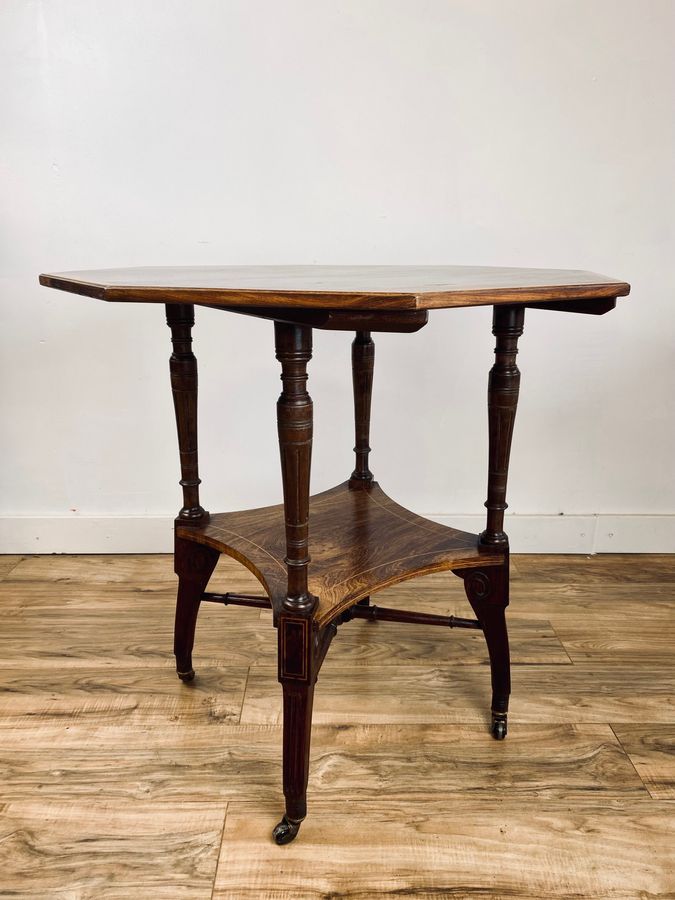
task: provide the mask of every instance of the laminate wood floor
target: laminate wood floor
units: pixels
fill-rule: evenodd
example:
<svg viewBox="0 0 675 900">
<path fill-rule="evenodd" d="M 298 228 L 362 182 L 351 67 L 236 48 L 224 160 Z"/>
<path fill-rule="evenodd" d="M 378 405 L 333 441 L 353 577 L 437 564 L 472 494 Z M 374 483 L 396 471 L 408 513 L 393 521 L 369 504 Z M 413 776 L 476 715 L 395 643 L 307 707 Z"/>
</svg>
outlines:
<svg viewBox="0 0 675 900">
<path fill-rule="evenodd" d="M 509 619 L 513 654 L 513 694 L 507 741 L 495 743 L 488 733 L 489 669 L 481 633 L 358 620 L 344 625 L 329 651 L 316 690 L 308 817 L 295 844 L 277 848 L 270 831 L 282 811 L 280 697 L 275 668 L 276 639 L 269 612 L 203 605 L 194 657 L 198 678 L 190 687 L 175 679 L 171 649 L 175 580 L 170 556 L 0 556 L 0 898 L 227 900 L 367 900 L 371 898 L 603 898 L 675 898 L 675 556 L 515 556 Z M 381 604 L 471 617 L 459 578 L 444 573 L 412 581 L 377 594 Z M 252 576 L 230 559 L 221 559 L 212 589 L 261 592 Z"/>
</svg>

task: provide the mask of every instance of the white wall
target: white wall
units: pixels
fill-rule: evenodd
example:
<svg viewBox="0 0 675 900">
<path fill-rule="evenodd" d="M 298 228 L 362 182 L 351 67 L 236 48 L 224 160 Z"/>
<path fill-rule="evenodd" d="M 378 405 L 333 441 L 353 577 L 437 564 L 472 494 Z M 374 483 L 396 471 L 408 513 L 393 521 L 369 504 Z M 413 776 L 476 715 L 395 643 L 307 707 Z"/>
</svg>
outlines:
<svg viewBox="0 0 675 900">
<path fill-rule="evenodd" d="M 4 552 L 154 550 L 170 547 L 170 519 L 180 505 L 177 456 L 167 370 L 169 339 L 161 307 L 111 305 L 38 287 L 40 271 L 139 265 L 294 263 L 453 263 L 590 269 L 630 281 L 634 290 L 615 312 L 600 318 L 535 311 L 528 313 L 520 358 L 523 379 L 510 478 L 511 530 L 515 550 L 675 550 L 674 260 L 675 158 L 675 2 L 667 0 L 48 0 L 4 0 L 0 6 L 2 185 L 2 528 Z M 480 528 L 486 465 L 485 384 L 492 353 L 489 309 L 433 312 L 431 325 L 416 335 L 378 338 L 371 461 L 379 481 L 397 500 L 422 513 Z M 197 309 L 196 346 L 200 364 L 203 501 L 212 511 L 280 501 L 274 406 L 279 387 L 270 323 Z M 310 383 L 316 414 L 313 490 L 324 489 L 350 473 L 352 440 L 348 335 L 316 332 Z"/>
</svg>

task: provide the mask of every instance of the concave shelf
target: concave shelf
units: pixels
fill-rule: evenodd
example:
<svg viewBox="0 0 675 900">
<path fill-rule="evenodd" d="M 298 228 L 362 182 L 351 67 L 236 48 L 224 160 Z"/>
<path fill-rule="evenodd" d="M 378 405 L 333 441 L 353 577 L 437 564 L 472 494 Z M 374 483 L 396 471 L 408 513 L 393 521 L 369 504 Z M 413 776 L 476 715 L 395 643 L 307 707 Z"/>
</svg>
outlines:
<svg viewBox="0 0 675 900">
<path fill-rule="evenodd" d="M 478 549 L 478 536 L 430 521 L 398 505 L 375 482 L 368 488 L 351 489 L 346 482 L 310 498 L 309 541 L 311 561 L 309 565 L 309 590 L 320 599 L 313 617 L 323 625 L 362 598 L 390 585 L 422 574 L 455 568 L 467 568 L 500 563 L 505 551 Z M 209 523 L 199 526 L 178 526 L 179 537 L 208 545 L 240 561 L 260 580 L 275 608 L 279 608 L 286 594 L 285 536 L 283 504 L 251 510 L 212 514 Z"/>
</svg>

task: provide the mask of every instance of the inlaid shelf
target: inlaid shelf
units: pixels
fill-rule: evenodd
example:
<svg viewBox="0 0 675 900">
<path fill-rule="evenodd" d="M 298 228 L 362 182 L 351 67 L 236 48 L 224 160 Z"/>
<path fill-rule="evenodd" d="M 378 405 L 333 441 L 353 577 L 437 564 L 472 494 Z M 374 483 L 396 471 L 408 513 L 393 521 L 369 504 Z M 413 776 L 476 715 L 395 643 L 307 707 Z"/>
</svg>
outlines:
<svg viewBox="0 0 675 900">
<path fill-rule="evenodd" d="M 310 498 L 310 534 L 311 560 L 308 570 L 308 591 L 319 599 L 313 615 L 318 625 L 325 625 L 358 601 L 384 588 L 419 575 L 457 568 L 465 569 L 502 563 L 505 556 L 504 550 L 479 549 L 478 536 L 428 520 L 398 505 L 376 483 L 351 490 L 347 481 Z M 251 510 L 213 514 L 205 525 L 179 527 L 177 533 L 182 538 L 207 545 L 238 560 L 257 577 L 270 599 L 275 612 L 281 609 L 287 591 L 286 540 L 283 504 Z"/>
</svg>

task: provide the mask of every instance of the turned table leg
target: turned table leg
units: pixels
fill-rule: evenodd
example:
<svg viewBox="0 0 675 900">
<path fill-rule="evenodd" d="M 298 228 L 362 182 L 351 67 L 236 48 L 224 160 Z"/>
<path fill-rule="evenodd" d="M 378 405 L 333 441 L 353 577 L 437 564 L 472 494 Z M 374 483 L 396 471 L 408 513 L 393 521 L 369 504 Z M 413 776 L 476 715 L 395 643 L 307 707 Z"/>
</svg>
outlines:
<svg viewBox="0 0 675 900">
<path fill-rule="evenodd" d="M 524 309 L 521 305 L 494 306 L 493 333 L 496 337 L 495 362 L 490 373 L 488 387 L 489 447 L 487 514 L 486 528 L 480 536 L 480 544 L 484 547 L 504 549 L 505 557 L 502 565 L 456 572 L 463 577 L 468 599 L 483 629 L 490 658 L 492 686 L 491 731 L 495 739 L 503 739 L 507 732 L 507 716 L 510 691 L 510 655 L 505 613 L 509 600 L 509 552 L 508 537 L 503 530 L 509 459 L 519 391 L 520 375 L 516 362 L 518 339 L 523 331 Z"/>
<path fill-rule="evenodd" d="M 308 565 L 310 561 L 308 546 L 310 473 L 313 429 L 313 404 L 306 388 L 307 378 L 307 364 L 312 354 L 312 333 L 310 327 L 275 322 L 275 337 L 276 355 L 281 364 L 282 391 L 277 404 L 277 417 L 283 489 L 286 541 L 286 563 L 288 575 L 288 589 L 283 608 L 292 612 L 311 613 L 317 600 L 308 593 Z"/>
<path fill-rule="evenodd" d="M 197 362 L 192 350 L 191 330 L 194 323 L 194 306 L 187 304 L 166 304 L 167 323 L 170 327 L 173 352 L 170 358 L 170 372 L 179 444 L 183 505 L 176 519 L 176 525 L 200 525 L 208 520 L 208 514 L 200 505 L 199 490 L 197 431 Z M 219 557 L 218 551 L 175 536 L 174 569 L 179 578 L 174 633 L 174 650 L 178 675 L 184 682 L 194 679 L 191 655 L 201 598 Z"/>
<path fill-rule="evenodd" d="M 351 489 L 367 487 L 373 483 L 373 475 L 369 468 L 369 454 L 371 450 L 369 444 L 372 389 L 375 357 L 375 346 L 369 331 L 357 331 L 352 344 L 352 371 L 355 429 L 355 468 L 350 478 L 349 485 Z M 358 601 L 358 605 L 367 607 L 370 603 L 370 597 L 365 597 Z"/>
<path fill-rule="evenodd" d="M 372 484 L 373 476 L 369 468 L 368 456 L 371 450 L 369 443 L 371 404 L 375 351 L 375 346 L 369 331 L 357 331 L 352 344 L 352 369 L 355 429 L 355 467 L 349 482 L 351 488 Z"/>
<path fill-rule="evenodd" d="M 309 493 L 313 418 L 312 401 L 306 389 L 307 367 L 312 352 L 311 327 L 275 322 L 276 355 L 282 367 L 282 392 L 277 403 L 277 414 L 283 488 L 286 542 L 287 592 L 278 620 L 278 676 L 283 690 L 283 786 L 285 798 L 285 814 L 272 833 L 277 844 L 286 844 L 294 839 L 306 814 L 306 793 L 309 769 L 312 705 L 316 678 L 314 649 L 316 638 L 312 614 L 318 600 L 308 590 Z"/>
<path fill-rule="evenodd" d="M 522 306 L 494 306 L 493 333 L 496 337 L 495 362 L 489 375 L 488 392 L 489 443 L 488 496 L 485 505 L 488 510 L 486 528 L 480 536 L 481 545 L 508 548 L 508 538 L 503 529 L 504 513 L 507 507 L 506 492 L 511 444 L 519 393 L 520 375 L 516 362 L 518 339 L 523 334 L 524 310 Z"/>
<path fill-rule="evenodd" d="M 180 483 L 183 490 L 183 505 L 176 520 L 181 524 L 202 524 L 208 520 L 208 513 L 201 507 L 199 499 L 199 486 L 201 482 L 198 474 L 197 405 L 198 376 L 197 361 L 192 351 L 192 328 L 194 324 L 194 306 L 190 304 L 166 304 L 167 323 L 170 327 L 173 352 L 170 358 L 170 373 L 179 444 L 181 475 Z"/>
</svg>

